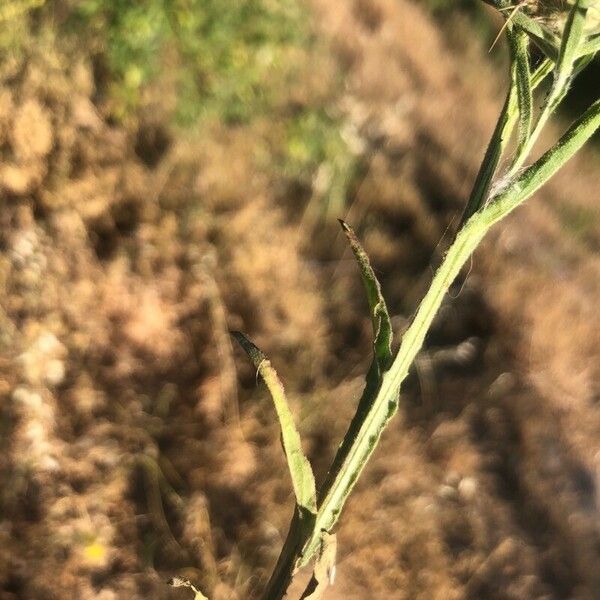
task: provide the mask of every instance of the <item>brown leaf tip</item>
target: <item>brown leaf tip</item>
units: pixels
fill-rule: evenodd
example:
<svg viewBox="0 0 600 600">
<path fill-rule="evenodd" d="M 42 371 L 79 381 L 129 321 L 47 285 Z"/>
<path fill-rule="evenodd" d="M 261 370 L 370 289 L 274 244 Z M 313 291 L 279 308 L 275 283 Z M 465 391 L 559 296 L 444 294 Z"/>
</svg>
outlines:
<svg viewBox="0 0 600 600">
<path fill-rule="evenodd" d="M 231 334 L 236 340 L 247 354 L 254 364 L 257 369 L 262 362 L 266 359 L 266 357 L 261 350 L 242 333 L 238 331 L 230 331 Z"/>
</svg>

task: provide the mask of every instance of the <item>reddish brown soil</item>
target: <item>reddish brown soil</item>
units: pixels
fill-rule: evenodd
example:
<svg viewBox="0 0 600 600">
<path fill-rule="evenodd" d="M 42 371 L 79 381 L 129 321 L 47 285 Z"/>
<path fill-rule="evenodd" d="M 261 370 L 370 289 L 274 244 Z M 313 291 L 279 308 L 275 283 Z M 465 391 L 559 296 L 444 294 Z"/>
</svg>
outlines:
<svg viewBox="0 0 600 600">
<path fill-rule="evenodd" d="M 369 324 L 358 273 L 335 225 L 302 218 L 303 195 L 288 181 L 259 167 L 255 140 L 268 138 L 267 124 L 205 130 L 199 140 L 181 141 L 154 117 L 127 128 L 110 125 L 98 104 L 90 65 L 71 61 L 57 44 L 0 66 L 0 281 L 0 378 L 1 410 L 0 599 L 184 599 L 186 590 L 169 590 L 162 582 L 175 573 L 197 581 L 212 600 L 255 597 L 277 555 L 291 508 L 290 489 L 270 401 L 243 356 L 230 345 L 228 329 L 243 329 L 268 353 L 285 382 L 318 477 L 322 476 L 352 413 L 368 360 Z M 415 372 L 404 387 L 401 415 L 392 423 L 347 508 L 339 528 L 339 577 L 328 598 L 469 599 L 594 599 L 599 597 L 600 352 L 599 289 L 598 155 L 584 152 L 550 186 L 493 232 L 443 306 Z M 363 148 L 364 172 L 352 191 L 347 220 L 355 225 L 377 268 L 398 331 L 414 311 L 448 238 L 447 227 L 460 212 L 501 102 L 503 81 L 477 46 L 455 49 L 418 7 L 399 0 L 360 0 L 339 4 L 314 0 L 315 23 L 347 85 L 331 98 Z"/>
</svg>

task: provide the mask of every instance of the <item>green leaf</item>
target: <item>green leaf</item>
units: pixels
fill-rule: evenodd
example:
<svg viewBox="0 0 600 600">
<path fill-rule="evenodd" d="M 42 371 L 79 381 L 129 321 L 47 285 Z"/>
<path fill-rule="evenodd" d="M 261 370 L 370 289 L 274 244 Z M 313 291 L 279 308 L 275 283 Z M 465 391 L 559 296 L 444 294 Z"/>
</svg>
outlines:
<svg viewBox="0 0 600 600">
<path fill-rule="evenodd" d="M 531 83 L 532 91 L 536 89 L 553 70 L 554 64 L 550 59 L 546 58 L 535 70 L 532 74 L 531 79 Z"/>
<path fill-rule="evenodd" d="M 501 157 L 514 125 L 514 118 L 516 114 L 517 94 L 516 70 L 513 64 L 509 90 L 503 107 L 486 151 L 472 190 L 460 220 L 457 231 L 463 227 L 466 221 L 482 207 L 487 199 L 489 191 Z"/>
<path fill-rule="evenodd" d="M 379 282 L 376 277 L 367 254 L 358 240 L 356 234 L 350 226 L 340 219 L 339 221 L 349 242 L 359 266 L 369 305 L 374 335 L 373 346 L 373 358 L 365 379 L 365 386 L 358 403 L 357 408 L 346 434 L 331 465 L 326 479 L 320 491 L 323 495 L 343 462 L 364 419 L 370 408 L 380 386 L 383 375 L 388 370 L 392 360 L 391 348 L 393 333 L 389 315 Z"/>
<path fill-rule="evenodd" d="M 575 155 L 600 127 L 600 98 L 590 106 L 571 126 L 563 135 L 556 144 L 534 163 L 524 171 L 521 175 L 509 188 L 490 203 L 490 216 L 487 221 L 491 224 L 502 218 L 534 193 L 552 177 L 563 165 Z"/>
<path fill-rule="evenodd" d="M 587 39 L 581 46 L 579 52 L 579 56 L 586 56 L 594 54 L 600 50 L 600 34 L 595 34 Z"/>
<path fill-rule="evenodd" d="M 533 112 L 532 77 L 530 68 L 529 57 L 529 40 L 527 35 L 523 32 L 509 27 L 507 34 L 509 39 L 512 60 L 514 64 L 516 81 L 518 106 L 518 128 L 519 138 L 517 154 L 525 147 L 529 139 L 531 132 Z"/>
<path fill-rule="evenodd" d="M 573 70 L 573 77 L 577 76 L 580 72 L 584 70 L 595 58 L 597 54 L 592 53 L 582 56 L 576 60 Z"/>
<path fill-rule="evenodd" d="M 351 422 L 331 465 L 326 478 L 319 490 L 319 501 L 328 497 L 332 487 L 339 478 L 350 453 L 355 446 L 357 437 L 370 413 L 374 401 L 392 361 L 391 347 L 392 337 L 391 322 L 379 283 L 372 268 L 368 257 L 350 226 L 340 219 L 340 223 L 349 241 L 353 252 L 358 262 L 370 309 L 374 335 L 374 357 L 366 377 L 366 384 Z M 323 515 L 320 510 L 316 519 L 328 524 L 317 531 L 314 529 L 306 547 L 300 564 L 305 565 L 317 549 L 319 531 L 330 531 L 341 512 L 346 496 L 338 501 L 328 504 Z M 398 393 L 389 397 L 388 412 L 390 418 L 398 405 Z M 371 434 L 366 443 L 373 449 L 376 444 L 380 432 Z M 355 481 L 353 472 L 348 471 L 346 475 L 349 481 Z M 355 476 L 360 473 L 357 469 Z"/>
<path fill-rule="evenodd" d="M 526 32 L 531 39 L 546 56 L 555 62 L 558 58 L 560 46 L 560 39 L 549 30 L 546 26 L 523 13 L 521 10 L 517 10 L 514 15 L 513 20 L 513 24 L 520 29 Z"/>
<path fill-rule="evenodd" d="M 584 29 L 588 8 L 589 0 L 576 0 L 570 12 L 564 30 L 559 53 L 556 64 L 553 83 L 531 134 L 526 144 L 516 153 L 508 173 L 508 179 L 513 178 L 517 174 L 532 150 L 535 143 L 548 120 L 559 106 L 567 93 L 572 79 L 577 70 L 585 59 L 579 58 L 579 52 L 584 36 Z"/>
<path fill-rule="evenodd" d="M 557 61 L 557 79 L 564 80 L 571 76 L 580 49 L 585 38 L 584 33 L 585 23 L 589 6 L 590 0 L 576 0 L 569 14 L 564 30 L 559 55 Z"/>
<path fill-rule="evenodd" d="M 393 332 L 389 315 L 385 301 L 383 297 L 380 284 L 376 277 L 367 254 L 358 240 L 354 231 L 347 223 L 340 219 L 338 219 L 349 242 L 359 266 L 370 309 L 374 338 L 374 357 L 377 362 L 379 375 L 389 368 L 392 353 L 391 348 Z"/>
<path fill-rule="evenodd" d="M 322 533 L 320 549 L 316 560 L 312 577 L 307 586 L 300 600 L 321 600 L 324 596 L 326 588 L 333 584 L 335 577 L 337 546 L 337 540 L 335 534 L 330 534 L 325 531 Z"/>
<path fill-rule="evenodd" d="M 272 397 L 277 415 L 281 426 L 283 447 L 291 477 L 296 500 L 302 518 L 316 514 L 316 489 L 314 475 L 309 462 L 302 450 L 301 439 L 294 422 L 285 394 L 283 386 L 275 370 L 264 354 L 249 340 L 240 332 L 232 332 L 232 335 L 246 352 L 264 381 Z"/>
<path fill-rule="evenodd" d="M 471 193 L 458 226 L 457 231 L 461 229 L 469 218 L 482 207 L 488 198 L 489 191 L 500 160 L 509 140 L 518 114 L 517 87 L 517 76 L 516 67 L 514 63 L 511 72 L 511 79 L 509 91 L 483 160 Z M 531 91 L 535 90 L 553 70 L 554 64 L 548 57 L 540 64 L 532 74 L 530 82 Z"/>
</svg>

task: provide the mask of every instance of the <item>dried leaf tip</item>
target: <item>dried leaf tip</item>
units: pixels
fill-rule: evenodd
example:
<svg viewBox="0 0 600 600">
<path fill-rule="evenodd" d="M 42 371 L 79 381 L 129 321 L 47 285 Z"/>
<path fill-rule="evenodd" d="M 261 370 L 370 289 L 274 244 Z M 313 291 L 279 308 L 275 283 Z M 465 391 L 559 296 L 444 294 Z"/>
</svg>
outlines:
<svg viewBox="0 0 600 600">
<path fill-rule="evenodd" d="M 337 219 L 341 226 L 344 231 L 351 231 L 351 228 L 343 219 L 339 218 Z"/>
<path fill-rule="evenodd" d="M 348 240 L 352 251 L 359 266 L 370 309 L 374 338 L 375 357 L 380 373 L 386 371 L 391 361 L 391 345 L 393 336 L 390 318 L 380 284 L 372 267 L 367 253 L 359 241 L 354 231 L 347 223 L 340 219 L 339 221 Z"/>
<path fill-rule="evenodd" d="M 270 392 L 281 427 L 284 452 L 287 460 L 298 507 L 313 515 L 316 514 L 316 489 L 314 477 L 310 464 L 303 452 L 300 436 L 296 428 L 283 386 L 275 370 L 264 354 L 241 332 L 234 331 L 230 334 L 236 339 L 251 359 Z"/>
<path fill-rule="evenodd" d="M 247 354 L 257 369 L 259 368 L 261 364 L 266 358 L 265 354 L 252 342 L 242 333 L 238 331 L 231 331 L 230 333 L 236 340 Z"/>
</svg>

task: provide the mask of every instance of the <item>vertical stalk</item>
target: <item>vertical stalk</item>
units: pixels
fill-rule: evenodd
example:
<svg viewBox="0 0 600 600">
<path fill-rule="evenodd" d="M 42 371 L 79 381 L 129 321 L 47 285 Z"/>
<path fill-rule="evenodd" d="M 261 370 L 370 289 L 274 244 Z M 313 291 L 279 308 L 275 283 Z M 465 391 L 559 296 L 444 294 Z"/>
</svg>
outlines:
<svg viewBox="0 0 600 600">
<path fill-rule="evenodd" d="M 283 598 L 293 576 L 295 570 L 295 566 L 306 539 L 307 535 L 302 535 L 302 529 L 298 511 L 295 507 L 289 530 L 281 552 L 273 572 L 268 582 L 262 597 L 263 600 L 278 600 Z"/>
<path fill-rule="evenodd" d="M 390 419 L 397 411 L 399 390 L 416 356 L 422 347 L 427 333 L 448 289 L 464 265 L 490 228 L 526 200 L 551 178 L 585 143 L 600 128 L 600 100 L 598 100 L 573 124 L 556 145 L 507 186 L 504 191 L 468 220 L 449 249 L 416 313 L 413 321 L 405 333 L 399 350 L 389 370 L 384 374 L 380 388 L 338 471 L 328 478 L 329 486 L 319 493 L 320 502 L 312 534 L 308 539 L 298 566 L 304 566 L 309 562 L 319 547 L 322 532 L 331 530 L 337 522 L 347 498 L 378 442 L 381 434 Z"/>
<path fill-rule="evenodd" d="M 282 600 L 296 571 L 311 561 L 338 520 L 348 497 L 378 442 L 385 427 L 397 411 L 400 387 L 423 344 L 427 334 L 448 290 L 464 265 L 492 226 L 526 200 L 563 166 L 600 127 L 600 100 L 596 101 L 569 129 L 553 147 L 523 172 L 519 173 L 543 127 L 566 93 L 571 79 L 577 72 L 576 60 L 581 50 L 587 0 L 576 0 L 557 59 L 554 83 L 533 129 L 531 115 L 531 93 L 550 71 L 552 61 L 546 61 L 531 74 L 524 36 L 514 39 L 510 89 L 463 216 L 460 228 L 402 340 L 399 351 L 387 371 L 388 360 L 382 370 L 383 374 L 367 393 L 367 402 L 361 404 L 335 457 L 327 477 L 316 497 L 316 515 L 314 507 L 314 480 L 304 474 L 303 469 L 310 470 L 310 466 L 291 464 L 291 471 L 299 499 L 283 549 L 264 593 L 263 600 Z M 495 175 L 517 116 L 521 116 L 519 144 L 502 190 L 490 193 Z M 300 445 L 296 430 L 289 455 L 294 457 Z M 486 0 L 501 6 L 506 0 Z M 308 495 L 304 494 L 306 481 L 311 484 Z M 378 287 L 377 302 L 383 301 Z M 377 337 L 381 323 L 374 330 Z"/>
<path fill-rule="evenodd" d="M 319 547 L 322 530 L 329 531 L 336 522 L 346 500 L 366 463 L 377 445 L 380 436 L 387 423 L 397 411 L 398 405 L 397 398 L 401 383 L 405 378 L 413 361 L 423 344 L 426 335 L 448 289 L 489 228 L 478 214 L 467 222 L 450 248 L 418 310 L 411 325 L 405 334 L 399 351 L 389 371 L 385 374 L 372 408 L 366 416 L 346 457 L 340 466 L 339 471 L 332 477 L 330 486 L 321 493 L 322 500 L 320 504 L 314 529 L 306 544 L 299 566 L 307 564 Z"/>
</svg>

